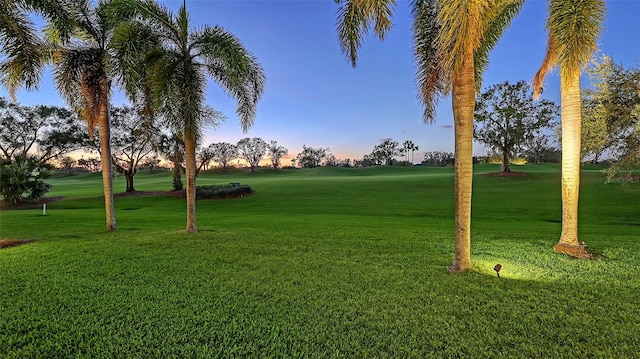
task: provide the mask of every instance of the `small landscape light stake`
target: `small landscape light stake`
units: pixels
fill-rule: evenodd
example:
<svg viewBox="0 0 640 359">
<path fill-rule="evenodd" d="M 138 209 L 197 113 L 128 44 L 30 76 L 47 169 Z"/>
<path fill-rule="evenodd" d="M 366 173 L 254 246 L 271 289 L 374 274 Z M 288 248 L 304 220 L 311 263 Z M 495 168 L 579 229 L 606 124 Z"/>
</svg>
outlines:
<svg viewBox="0 0 640 359">
<path fill-rule="evenodd" d="M 46 203 L 44 203 L 43 206 L 43 216 L 46 216 Z"/>
<path fill-rule="evenodd" d="M 499 277 L 500 279 L 500 275 L 499 273 L 502 267 L 502 265 L 498 263 L 494 267 L 494 271 L 496 271 L 498 279 Z"/>
</svg>

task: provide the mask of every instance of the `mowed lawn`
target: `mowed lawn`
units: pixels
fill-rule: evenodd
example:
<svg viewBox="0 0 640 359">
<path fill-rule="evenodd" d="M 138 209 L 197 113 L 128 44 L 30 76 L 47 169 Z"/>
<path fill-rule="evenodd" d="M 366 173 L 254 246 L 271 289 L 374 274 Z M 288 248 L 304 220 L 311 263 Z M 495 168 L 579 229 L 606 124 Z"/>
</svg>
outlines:
<svg viewBox="0 0 640 359">
<path fill-rule="evenodd" d="M 461 274 L 448 273 L 454 249 L 453 170 L 438 168 L 323 168 L 300 170 L 218 173 L 202 173 L 197 184 L 240 182 L 254 187 L 255 195 L 234 199 L 197 201 L 198 235 L 186 234 L 185 200 L 166 196 L 116 198 L 117 233 L 106 233 L 100 174 L 53 178 L 51 196 L 66 196 L 63 200 L 48 204 L 46 217 L 40 209 L 0 211 L 0 239 L 35 239 L 30 244 L 0 250 L 0 357 L 19 358 L 103 357 L 108 358 L 314 357 L 517 358 L 640 358 L 640 184 L 606 184 L 598 168 L 583 168 L 580 207 L 580 237 L 600 259 L 592 261 L 575 260 L 552 252 L 561 230 L 560 174 L 559 165 L 527 165 L 513 169 L 528 172 L 526 177 L 492 177 L 482 174 L 498 170 L 500 166 L 482 165 L 475 168 L 473 201 L 472 246 L 473 271 Z M 159 191 L 171 187 L 169 172 L 136 175 L 136 190 Z M 124 179 L 116 178 L 115 193 L 124 191 Z M 499 262 L 503 266 L 498 279 L 492 267 Z"/>
</svg>

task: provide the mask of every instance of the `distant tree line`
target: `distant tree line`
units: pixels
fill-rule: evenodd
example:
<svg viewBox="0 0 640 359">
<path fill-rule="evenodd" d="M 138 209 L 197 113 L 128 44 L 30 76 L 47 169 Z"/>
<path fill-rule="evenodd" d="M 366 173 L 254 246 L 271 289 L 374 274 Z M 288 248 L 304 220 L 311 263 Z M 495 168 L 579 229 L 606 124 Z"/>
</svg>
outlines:
<svg viewBox="0 0 640 359">
<path fill-rule="evenodd" d="M 88 126 L 74 113 L 64 108 L 53 106 L 22 106 L 0 97 L 0 177 L 2 181 L 1 195 L 5 200 L 16 202 L 43 197 L 50 187 L 43 181 L 49 177 L 51 168 L 61 168 L 69 175 L 79 170 L 94 172 L 101 170 L 101 155 L 100 132 L 94 129 L 91 137 L 87 137 Z M 487 156 L 474 156 L 473 163 L 501 163 L 503 171 L 510 171 L 509 163 L 516 161 L 524 163 L 560 162 L 561 151 L 555 144 L 554 137 L 560 138 L 560 132 L 557 126 L 558 106 L 549 101 L 533 101 L 529 85 L 521 81 L 515 84 L 503 83 L 491 86 L 477 97 L 474 137 L 489 149 Z M 640 68 L 623 68 L 606 56 L 587 70 L 595 86 L 585 91 L 583 96 L 582 157 L 598 163 L 606 152 L 615 158 L 607 171 L 610 178 L 622 171 L 629 171 L 638 167 L 640 96 Z M 290 151 L 273 139 L 269 142 L 257 137 L 246 137 L 234 144 L 226 142 L 213 143 L 196 148 L 196 175 L 202 170 L 209 170 L 214 162 L 225 172 L 236 159 L 246 162 L 253 173 L 266 157 L 275 170 L 290 167 L 310 168 L 322 166 L 356 167 L 379 166 L 414 166 L 414 152 L 420 148 L 408 139 L 401 144 L 393 139 L 384 139 L 360 159 L 337 159 L 328 148 L 304 146 L 301 152 L 291 158 L 291 165 L 283 166 L 282 160 Z M 126 180 L 126 191 L 135 191 L 134 177 L 140 168 L 147 168 L 150 172 L 168 163 L 173 170 L 172 189 L 181 191 L 184 187 L 182 179 L 186 169 L 185 145 L 181 135 L 153 117 L 147 116 L 139 109 L 126 107 L 111 107 L 111 145 L 112 171 L 122 174 Z M 455 153 L 439 151 L 424 152 L 420 165 L 441 167 L 455 165 Z M 80 150 L 99 156 L 75 159 L 67 154 Z"/>
</svg>

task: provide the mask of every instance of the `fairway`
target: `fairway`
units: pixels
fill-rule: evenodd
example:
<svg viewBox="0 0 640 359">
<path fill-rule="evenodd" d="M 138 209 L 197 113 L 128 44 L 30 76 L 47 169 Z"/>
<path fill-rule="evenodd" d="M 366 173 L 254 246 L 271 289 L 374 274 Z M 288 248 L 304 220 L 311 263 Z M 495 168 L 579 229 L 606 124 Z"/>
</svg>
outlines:
<svg viewBox="0 0 640 359">
<path fill-rule="evenodd" d="M 580 203 L 580 238 L 599 259 L 592 261 L 575 260 L 552 252 L 561 229 L 560 170 L 558 165 L 514 166 L 513 170 L 527 172 L 525 177 L 491 177 L 483 174 L 499 170 L 498 165 L 478 165 L 474 170 L 472 221 L 472 271 L 465 273 L 449 273 L 454 247 L 453 169 L 421 167 L 319 168 L 302 170 L 205 172 L 198 177 L 198 185 L 238 182 L 252 186 L 256 193 L 242 198 L 197 201 L 198 234 L 186 234 L 185 200 L 167 196 L 127 196 L 115 198 L 118 232 L 106 233 L 100 173 L 51 178 L 53 187 L 48 196 L 65 198 L 48 204 L 45 217 L 41 208 L 0 211 L 0 239 L 30 239 L 32 243 L 0 250 L 0 358 L 58 357 L 153 358 L 269 357 L 284 358 L 374 357 L 454 358 L 631 358 L 640 356 L 640 184 L 604 184 L 605 177 L 596 166 L 583 168 Z M 141 171 L 134 180 L 137 191 L 165 191 L 171 187 L 171 173 Z M 114 192 L 124 192 L 125 179 L 116 177 Z M 493 269 L 497 263 L 503 264 L 499 279 Z"/>
</svg>

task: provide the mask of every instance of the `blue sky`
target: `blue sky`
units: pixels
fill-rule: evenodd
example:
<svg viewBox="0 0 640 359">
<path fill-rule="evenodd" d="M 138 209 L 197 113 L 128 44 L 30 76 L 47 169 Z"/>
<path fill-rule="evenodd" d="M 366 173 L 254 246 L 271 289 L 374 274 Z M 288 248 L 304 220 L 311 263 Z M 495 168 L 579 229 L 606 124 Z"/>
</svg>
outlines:
<svg viewBox="0 0 640 359">
<path fill-rule="evenodd" d="M 422 122 L 422 109 L 416 97 L 412 51 L 410 2 L 399 0 L 395 12 L 393 28 L 384 42 L 372 37 L 366 40 L 359 54 L 359 65 L 354 69 L 340 51 L 335 30 L 337 6 L 332 0 L 292 0 L 286 1 L 264 0 L 186 1 L 194 29 L 205 24 L 222 26 L 236 35 L 257 58 L 264 68 L 267 78 L 265 93 L 259 104 L 255 124 L 245 135 L 241 130 L 235 111 L 235 102 L 210 81 L 207 92 L 208 103 L 229 117 L 219 128 L 205 130 L 205 144 L 216 142 L 235 142 L 244 137 L 261 137 L 267 141 L 274 140 L 289 149 L 290 155 L 294 156 L 301 151 L 303 145 L 328 148 L 339 158 L 361 158 L 383 139 L 391 138 L 401 143 L 410 139 L 421 148 L 414 156 L 417 162 L 425 151 L 453 151 L 453 123 L 450 98 L 443 99 L 438 107 L 436 123 L 427 125 Z M 528 0 L 490 56 L 490 64 L 484 76 L 483 88 L 504 81 L 531 80 L 543 59 L 546 43 L 545 23 L 546 13 L 546 0 Z M 640 66 L 640 0 L 614 0 L 607 2 L 607 14 L 600 40 L 600 52 L 627 66 Z M 38 92 L 19 91 L 17 100 L 24 104 L 65 104 L 56 93 L 47 72 Z M 555 71 L 546 80 L 544 97 L 559 102 L 559 75 Z M 128 103 L 122 94 L 116 91 L 112 101 L 118 105 Z M 175 11 L 183 3 L 181 1 L 160 1 Z M 474 149 L 476 155 L 485 153 L 483 146 L 477 143 Z M 588 86 L 588 80 L 584 77 L 583 86 Z M 7 96 L 2 88 L 0 96 Z"/>
</svg>

